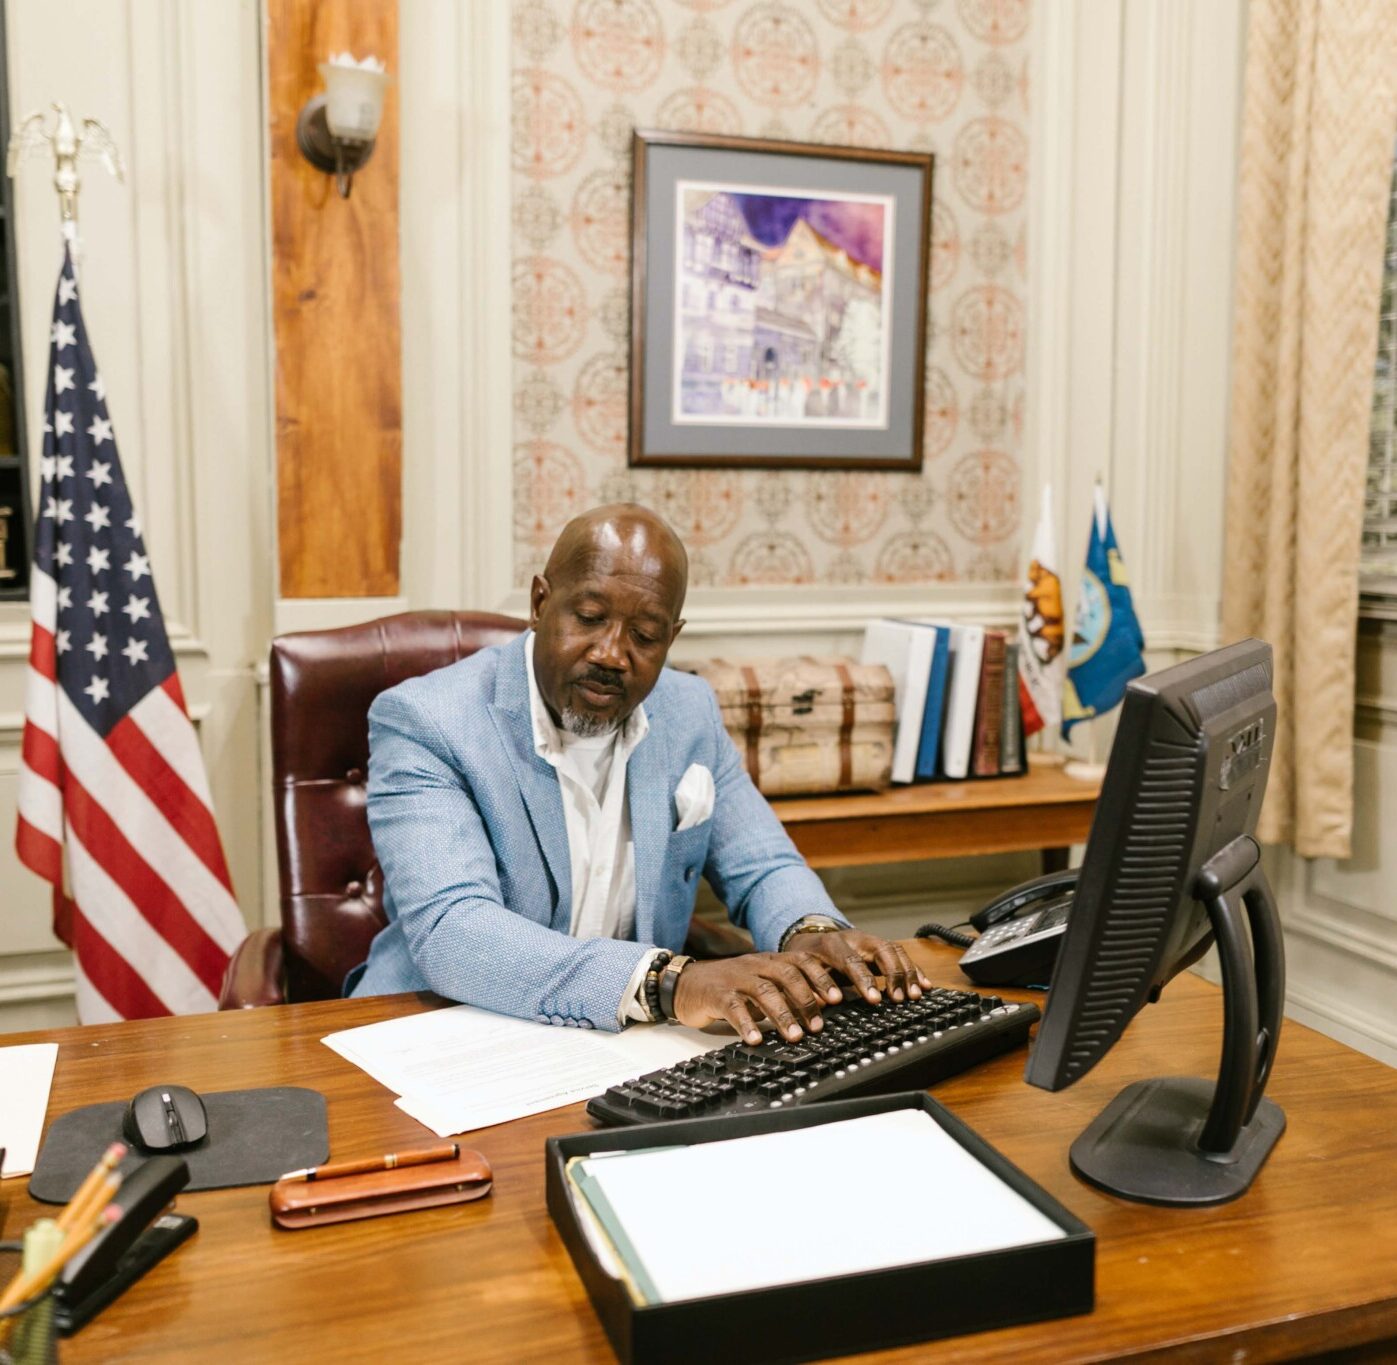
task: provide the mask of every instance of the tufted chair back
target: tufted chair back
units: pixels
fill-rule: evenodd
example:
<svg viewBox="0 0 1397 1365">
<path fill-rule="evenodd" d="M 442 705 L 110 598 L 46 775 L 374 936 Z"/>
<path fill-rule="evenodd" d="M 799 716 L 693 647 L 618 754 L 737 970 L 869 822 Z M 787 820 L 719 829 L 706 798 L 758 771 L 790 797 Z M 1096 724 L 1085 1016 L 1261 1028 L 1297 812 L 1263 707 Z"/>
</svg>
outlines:
<svg viewBox="0 0 1397 1365">
<path fill-rule="evenodd" d="M 270 664 L 273 789 L 286 1000 L 302 1001 L 337 997 L 346 972 L 366 958 L 372 938 L 384 924 L 381 873 L 374 855 L 366 812 L 368 749 L 367 712 L 376 695 L 402 681 L 447 665 L 488 646 L 507 642 L 527 627 L 524 621 L 496 614 L 420 610 L 345 628 L 282 635 L 272 642 Z"/>
</svg>

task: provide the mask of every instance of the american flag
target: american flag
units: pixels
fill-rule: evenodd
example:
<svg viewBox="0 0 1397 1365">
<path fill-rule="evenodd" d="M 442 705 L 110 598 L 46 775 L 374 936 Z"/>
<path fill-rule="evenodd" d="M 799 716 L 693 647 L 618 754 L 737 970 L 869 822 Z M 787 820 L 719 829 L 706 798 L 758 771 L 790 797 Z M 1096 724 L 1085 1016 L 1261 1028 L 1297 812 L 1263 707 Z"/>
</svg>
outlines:
<svg viewBox="0 0 1397 1365">
<path fill-rule="evenodd" d="M 214 1009 L 228 957 L 244 934 L 211 807 L 201 751 L 186 710 L 137 518 L 122 473 L 99 374 L 85 333 L 71 253 L 66 250 L 54 306 L 31 593 L 32 629 L 20 774 L 16 844 L 20 860 L 54 887 L 55 931 L 74 951 L 78 1018 L 85 1023 Z"/>
</svg>

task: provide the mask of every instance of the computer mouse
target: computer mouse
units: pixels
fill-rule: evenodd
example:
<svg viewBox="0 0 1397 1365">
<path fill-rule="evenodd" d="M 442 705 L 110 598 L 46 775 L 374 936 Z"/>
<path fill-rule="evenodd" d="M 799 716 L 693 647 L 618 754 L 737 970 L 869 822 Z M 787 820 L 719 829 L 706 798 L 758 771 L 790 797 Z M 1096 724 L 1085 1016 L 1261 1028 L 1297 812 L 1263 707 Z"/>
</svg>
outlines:
<svg viewBox="0 0 1397 1365">
<path fill-rule="evenodd" d="M 207 1132 L 207 1118 L 203 1102 L 194 1091 L 180 1085 L 156 1085 L 139 1092 L 130 1100 L 123 1122 L 123 1134 L 129 1141 L 147 1152 L 182 1150 L 203 1139 Z"/>
</svg>

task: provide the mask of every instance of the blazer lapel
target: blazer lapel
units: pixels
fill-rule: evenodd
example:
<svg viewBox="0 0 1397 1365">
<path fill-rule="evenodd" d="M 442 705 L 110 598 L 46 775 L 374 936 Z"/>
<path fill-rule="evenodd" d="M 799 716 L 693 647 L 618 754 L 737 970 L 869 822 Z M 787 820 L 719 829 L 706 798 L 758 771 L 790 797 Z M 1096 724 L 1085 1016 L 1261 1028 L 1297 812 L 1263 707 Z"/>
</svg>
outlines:
<svg viewBox="0 0 1397 1365">
<path fill-rule="evenodd" d="M 672 800 L 669 788 L 669 756 L 663 719 L 646 702 L 650 729 L 631 754 L 627 764 L 627 791 L 634 847 L 636 890 L 635 936 L 638 942 L 653 942 L 662 870 L 670 833 Z"/>
<path fill-rule="evenodd" d="M 570 922 L 572 900 L 569 847 L 559 779 L 555 769 L 535 752 L 527 679 L 525 675 L 526 661 L 522 636 L 503 651 L 496 679 L 495 702 L 488 708 L 509 758 L 518 786 L 544 858 L 559 894 L 553 917 L 561 915 L 564 925 Z"/>
</svg>

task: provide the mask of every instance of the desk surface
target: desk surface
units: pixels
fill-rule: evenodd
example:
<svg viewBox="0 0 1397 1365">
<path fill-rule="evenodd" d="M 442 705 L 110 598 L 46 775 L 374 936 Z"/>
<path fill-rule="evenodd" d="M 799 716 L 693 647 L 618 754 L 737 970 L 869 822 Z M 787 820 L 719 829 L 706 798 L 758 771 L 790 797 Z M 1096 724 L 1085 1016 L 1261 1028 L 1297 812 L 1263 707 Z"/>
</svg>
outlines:
<svg viewBox="0 0 1397 1365">
<path fill-rule="evenodd" d="M 1095 1071 L 1072 1089 L 1054 1096 L 1023 1085 L 1021 1050 L 936 1087 L 937 1096 L 1090 1225 L 1098 1236 L 1098 1306 L 1092 1315 L 939 1342 L 937 1361 L 1276 1360 L 1397 1336 L 1397 1072 L 1288 1021 L 1269 1093 L 1288 1113 L 1289 1127 L 1251 1192 L 1235 1203 L 1193 1213 L 1129 1204 L 1083 1186 L 1067 1169 L 1069 1142 L 1122 1086 L 1143 1076 L 1214 1070 L 1220 1029 L 1219 993 L 1198 978 L 1174 981 Z M 610 1361 L 613 1357 L 544 1205 L 544 1138 L 590 1127 L 580 1105 L 481 1132 L 467 1139 L 494 1163 L 495 1193 L 479 1203 L 292 1233 L 272 1228 L 263 1187 L 182 1195 L 178 1206 L 201 1220 L 196 1237 L 62 1349 L 64 1361 L 342 1359 Z M 205 1091 L 287 1083 L 317 1086 L 328 1098 L 332 1155 L 341 1159 L 422 1143 L 427 1133 L 393 1106 L 389 1094 L 317 1041 L 327 1031 L 426 1008 L 430 997 L 398 996 L 9 1036 L 2 1043 L 54 1040 L 61 1044 L 49 1118 L 82 1104 L 127 1097 L 147 1084 L 170 1079 Z M 4 1237 L 13 1237 L 39 1209 L 15 1179 L 0 1187 Z M 953 950 L 919 943 L 914 950 L 937 982 L 960 984 Z M 924 1346 L 860 1357 L 881 1361 L 926 1359 Z M 855 1190 L 855 1207 L 873 1208 L 872 1194 Z"/>
</svg>

